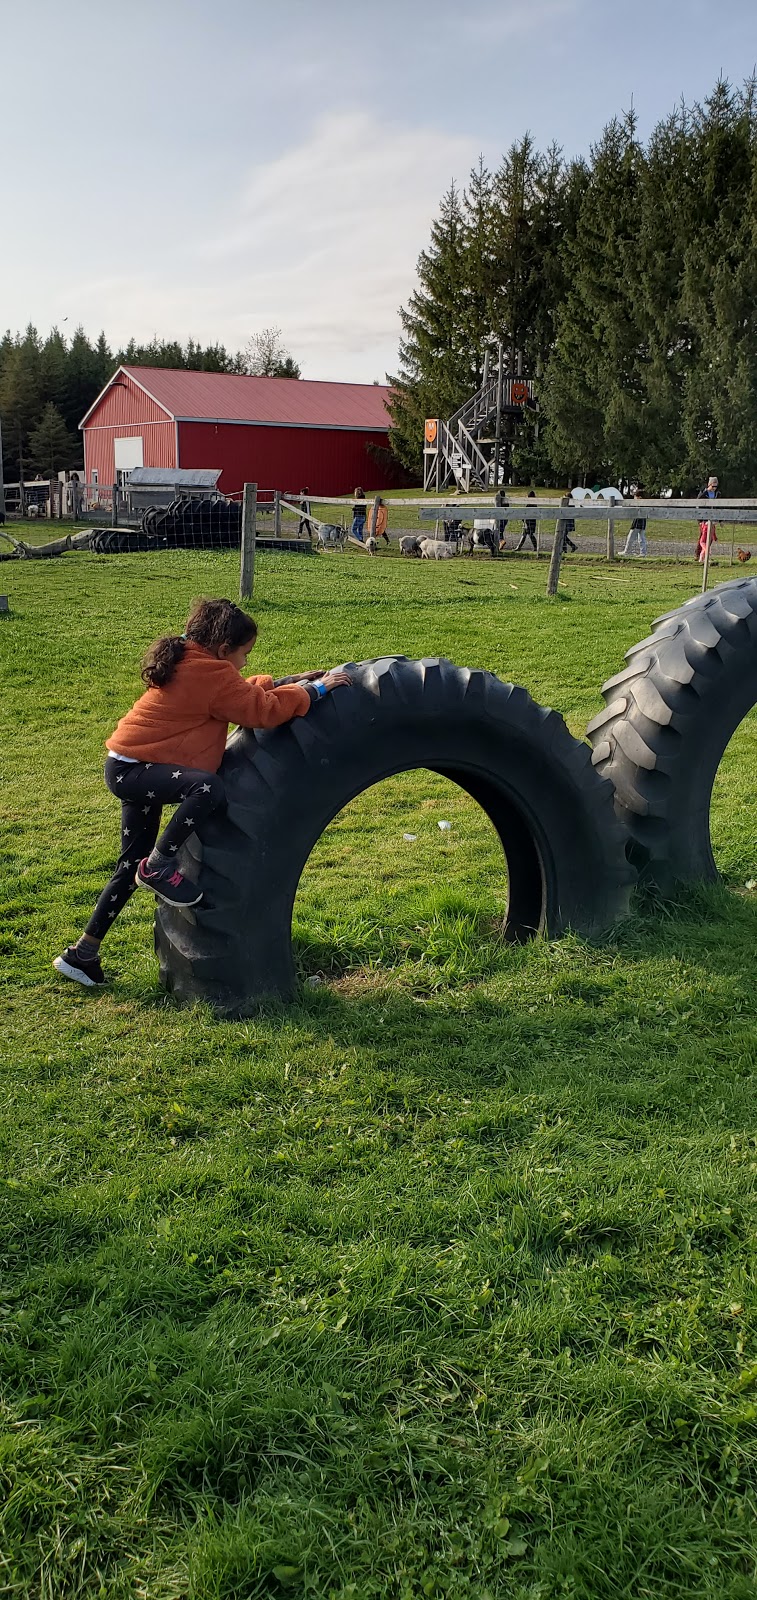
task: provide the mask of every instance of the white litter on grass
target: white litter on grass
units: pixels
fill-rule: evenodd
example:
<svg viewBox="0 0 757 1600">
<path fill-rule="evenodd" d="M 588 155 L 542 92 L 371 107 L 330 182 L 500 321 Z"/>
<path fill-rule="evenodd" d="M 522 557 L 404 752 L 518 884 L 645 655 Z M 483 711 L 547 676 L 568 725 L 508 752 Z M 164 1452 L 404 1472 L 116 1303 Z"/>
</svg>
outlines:
<svg viewBox="0 0 757 1600">
<path fill-rule="evenodd" d="M 745 888 L 750 891 L 757 888 L 757 880 L 753 879 L 750 879 L 745 882 Z"/>
<path fill-rule="evenodd" d="M 451 821 L 442 820 L 438 822 L 438 828 L 442 831 L 450 831 L 452 827 Z"/>
<path fill-rule="evenodd" d="M 407 832 L 403 833 L 403 840 L 407 842 L 413 842 L 418 838 L 415 834 Z"/>
<path fill-rule="evenodd" d="M 307 986 L 314 987 L 321 986 L 324 982 L 324 978 L 315 974 L 309 976 L 306 980 Z"/>
</svg>

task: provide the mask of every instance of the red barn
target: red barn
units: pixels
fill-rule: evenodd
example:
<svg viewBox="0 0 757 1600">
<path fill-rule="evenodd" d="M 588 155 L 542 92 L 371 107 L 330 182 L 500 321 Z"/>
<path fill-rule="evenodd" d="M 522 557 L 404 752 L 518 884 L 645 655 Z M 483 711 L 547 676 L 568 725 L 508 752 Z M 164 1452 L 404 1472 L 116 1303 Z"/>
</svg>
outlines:
<svg viewBox="0 0 757 1600">
<path fill-rule="evenodd" d="M 228 494 L 241 489 L 245 481 L 296 492 L 306 484 L 312 494 L 350 494 L 357 485 L 377 490 L 401 481 L 388 458 L 388 387 L 123 366 L 112 377 L 82 421 L 86 481 L 110 485 L 135 466 L 220 469 L 219 489 Z"/>
</svg>

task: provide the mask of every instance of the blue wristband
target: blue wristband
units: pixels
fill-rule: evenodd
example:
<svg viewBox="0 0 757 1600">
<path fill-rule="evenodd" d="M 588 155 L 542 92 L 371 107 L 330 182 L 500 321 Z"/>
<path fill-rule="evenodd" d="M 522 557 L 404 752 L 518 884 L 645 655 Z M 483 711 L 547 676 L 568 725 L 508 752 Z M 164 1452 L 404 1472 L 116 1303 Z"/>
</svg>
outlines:
<svg viewBox="0 0 757 1600">
<path fill-rule="evenodd" d="M 322 681 L 316 681 L 314 685 L 319 698 L 325 697 L 328 693 L 328 686 Z"/>
</svg>

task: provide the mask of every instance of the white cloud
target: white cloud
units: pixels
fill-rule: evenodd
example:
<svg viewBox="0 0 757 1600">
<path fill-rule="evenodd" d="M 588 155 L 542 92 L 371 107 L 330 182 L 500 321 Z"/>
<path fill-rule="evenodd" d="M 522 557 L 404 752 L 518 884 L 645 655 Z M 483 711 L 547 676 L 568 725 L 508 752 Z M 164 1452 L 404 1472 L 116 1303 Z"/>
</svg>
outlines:
<svg viewBox="0 0 757 1600">
<path fill-rule="evenodd" d="M 213 227 L 206 221 L 177 230 L 177 248 L 155 236 L 152 269 L 94 277 L 70 290 L 89 306 L 92 323 L 104 325 L 113 336 L 149 337 L 156 329 L 165 337 L 219 339 L 235 349 L 261 326 L 276 325 L 307 376 L 368 381 L 395 367 L 399 332 L 398 308 L 413 290 L 418 253 L 428 242 L 431 222 L 452 177 L 464 182 L 478 151 L 474 140 L 428 128 L 384 123 L 373 110 L 327 112 L 314 126 L 308 137 L 274 160 L 255 166 L 242 182 L 235 213 Z"/>
</svg>

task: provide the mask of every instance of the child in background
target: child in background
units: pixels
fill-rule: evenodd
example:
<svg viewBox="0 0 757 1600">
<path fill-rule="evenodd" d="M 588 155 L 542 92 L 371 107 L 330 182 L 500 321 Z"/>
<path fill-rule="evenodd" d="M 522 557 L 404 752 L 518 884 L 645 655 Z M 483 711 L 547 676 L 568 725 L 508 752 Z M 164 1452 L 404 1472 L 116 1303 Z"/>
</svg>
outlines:
<svg viewBox="0 0 757 1600">
<path fill-rule="evenodd" d="M 624 557 L 632 555 L 636 546 L 639 557 L 647 557 L 647 542 L 646 537 L 647 517 L 639 515 L 632 521 L 622 553 Z M 641 498 L 642 490 L 639 485 L 634 492 L 634 499 Z"/>
<path fill-rule="evenodd" d="M 89 987 L 106 982 L 99 959 L 100 943 L 137 885 L 149 890 L 167 905 L 181 907 L 197 905 L 203 891 L 176 869 L 175 855 L 183 844 L 225 801 L 224 785 L 218 774 L 231 721 L 242 727 L 271 729 L 310 712 L 313 703 L 350 679 L 345 672 L 310 672 L 274 682 L 268 675 L 244 679 L 240 677 L 257 635 L 257 623 L 227 599 L 201 599 L 194 604 L 182 636 L 162 636 L 146 651 L 141 676 L 148 687 L 106 741 L 105 783 L 122 805 L 121 852 L 115 872 L 100 896 L 82 936 L 52 963 L 61 975 Z M 163 805 L 176 804 L 177 809 L 158 838 Z"/>
<path fill-rule="evenodd" d="M 297 537 L 307 536 L 312 542 L 313 530 L 312 524 L 309 520 L 311 512 L 310 497 L 310 489 L 306 486 L 300 492 L 300 500 L 299 504 L 302 515 L 298 524 Z"/>
<path fill-rule="evenodd" d="M 520 539 L 515 551 L 520 551 L 525 545 L 527 540 L 530 540 L 533 549 L 537 551 L 537 545 L 536 530 L 537 526 L 536 519 L 532 518 L 524 518 L 522 525 L 522 531 Z M 534 490 L 530 490 L 528 494 L 528 498 L 536 498 Z"/>
<path fill-rule="evenodd" d="M 571 536 L 575 531 L 575 520 L 571 518 L 562 521 L 562 552 L 564 555 L 569 547 L 572 553 L 576 552 L 577 547 Z M 567 494 L 561 498 L 561 507 L 565 507 L 571 505 L 571 491 L 569 490 Z"/>
<path fill-rule="evenodd" d="M 708 539 L 710 547 L 718 540 L 714 523 L 707 521 L 700 521 L 699 525 L 700 533 L 696 549 L 697 558 L 700 563 L 704 563 L 706 558 Z M 705 488 L 701 493 L 700 498 L 706 498 L 715 499 L 719 497 L 719 481 L 717 476 L 711 475 Z"/>
<path fill-rule="evenodd" d="M 362 542 L 367 512 L 367 506 L 363 489 L 358 486 L 355 490 L 355 502 L 353 506 L 353 518 L 351 530 L 352 536 Z"/>
<path fill-rule="evenodd" d="M 378 497 L 376 506 L 375 527 L 371 526 L 371 531 L 376 539 L 383 538 L 388 546 L 390 542 L 387 530 L 388 518 L 388 511 L 385 502 L 382 498 Z"/>
</svg>

